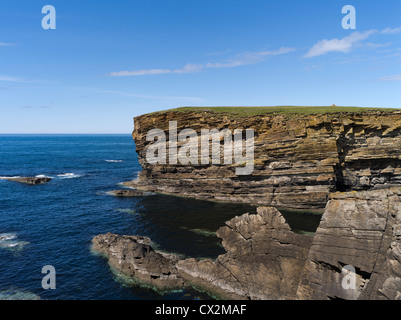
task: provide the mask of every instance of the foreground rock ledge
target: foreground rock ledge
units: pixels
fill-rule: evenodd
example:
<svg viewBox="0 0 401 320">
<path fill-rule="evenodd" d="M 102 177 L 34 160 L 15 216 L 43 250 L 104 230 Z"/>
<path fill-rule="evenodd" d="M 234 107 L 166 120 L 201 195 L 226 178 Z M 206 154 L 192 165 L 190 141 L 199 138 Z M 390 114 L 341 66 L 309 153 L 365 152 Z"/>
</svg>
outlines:
<svg viewBox="0 0 401 320">
<path fill-rule="evenodd" d="M 127 275 L 136 277 L 148 283 L 165 288 L 169 286 L 183 286 L 187 284 L 204 289 L 222 298 L 231 299 L 309 299 L 313 300 L 330 299 L 401 299 L 401 187 L 381 190 L 332 194 L 324 212 L 321 223 L 314 236 L 295 234 L 277 209 L 269 207 L 260 207 L 255 215 L 246 214 L 232 219 L 216 232 L 227 252 L 216 259 L 192 259 L 179 260 L 176 256 L 164 255 L 153 250 L 148 238 L 109 234 L 97 236 L 92 240 L 94 249 L 107 255 L 110 265 Z M 356 287 L 343 287 L 341 282 L 344 278 L 343 267 L 351 265 L 355 270 Z"/>
<path fill-rule="evenodd" d="M 185 285 L 185 283 L 204 289 L 222 298 L 233 299 L 265 299 L 294 298 L 301 273 L 312 238 L 306 235 L 301 235 L 293 233 L 279 211 L 274 208 L 258 208 L 256 215 L 245 214 L 229 221 L 226 226 L 219 229 L 217 234 L 228 253 L 219 256 L 216 261 L 208 259 L 192 259 L 179 260 L 173 256 L 164 256 L 160 253 L 156 252 L 149 246 L 150 240 L 146 238 L 131 236 L 121 236 L 109 233 L 105 235 L 96 236 L 92 241 L 94 250 L 106 255 L 111 266 L 126 275 L 137 277 L 143 282 L 165 288 L 169 286 Z"/>
</svg>

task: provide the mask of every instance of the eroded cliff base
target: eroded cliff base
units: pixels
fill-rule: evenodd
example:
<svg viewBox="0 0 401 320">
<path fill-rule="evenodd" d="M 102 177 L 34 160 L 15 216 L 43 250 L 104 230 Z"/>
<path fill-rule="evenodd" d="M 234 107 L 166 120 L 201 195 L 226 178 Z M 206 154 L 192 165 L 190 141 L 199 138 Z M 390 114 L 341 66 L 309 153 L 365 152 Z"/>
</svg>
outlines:
<svg viewBox="0 0 401 320">
<path fill-rule="evenodd" d="M 350 300 L 363 299 L 401 299 L 401 188 L 391 188 L 382 190 L 338 193 L 332 194 L 324 212 L 319 228 L 313 236 L 294 233 L 278 210 L 271 207 L 259 207 L 256 214 L 246 214 L 232 219 L 216 232 L 227 252 L 216 259 L 181 259 L 159 256 L 146 243 L 146 247 L 135 237 L 120 236 L 111 234 L 97 236 L 92 240 L 94 249 L 107 255 L 111 266 L 130 276 L 139 276 L 143 281 L 158 286 L 159 281 L 152 281 L 166 276 L 174 279 L 172 286 L 189 285 L 206 290 L 219 297 L 229 299 L 346 299 Z M 345 277 L 351 275 L 344 272 L 344 266 L 352 267 L 354 283 L 344 283 Z M 154 268 L 159 262 L 163 268 Z M 169 286 L 168 282 L 164 282 L 163 287 Z M 116 247 L 113 243 L 120 243 Z"/>
</svg>

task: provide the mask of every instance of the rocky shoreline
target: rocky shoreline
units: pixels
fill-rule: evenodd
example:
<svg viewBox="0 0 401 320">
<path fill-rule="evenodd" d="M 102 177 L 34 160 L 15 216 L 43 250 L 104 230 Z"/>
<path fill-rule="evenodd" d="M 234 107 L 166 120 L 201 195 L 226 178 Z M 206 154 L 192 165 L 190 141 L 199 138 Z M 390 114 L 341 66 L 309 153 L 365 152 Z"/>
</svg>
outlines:
<svg viewBox="0 0 401 320">
<path fill-rule="evenodd" d="M 135 196 L 149 191 L 209 200 L 249 203 L 260 206 L 255 214 L 246 213 L 228 221 L 216 233 L 226 252 L 215 259 L 183 259 L 152 250 L 150 239 L 136 236 L 108 234 L 96 236 L 92 241 L 93 249 L 106 255 L 111 267 L 128 276 L 162 289 L 190 286 L 204 290 L 222 299 L 289 299 L 312 300 L 341 299 L 352 300 L 401 299 L 401 111 L 375 111 L 316 114 L 268 114 L 240 117 L 200 110 L 187 112 L 168 111 L 144 115 L 136 118 L 133 136 L 142 170 L 137 180 L 125 183 L 132 191 L 114 191 L 115 196 Z M 169 134 L 169 121 L 176 121 L 178 131 L 189 127 L 198 133 L 203 129 L 230 130 L 252 128 L 255 132 L 254 172 L 247 176 L 236 176 L 235 171 L 236 165 L 215 165 L 148 164 L 145 158 L 150 142 L 146 137 L 149 130 L 157 128 Z M 316 234 L 295 234 L 276 207 L 311 209 L 325 208 Z"/>
<path fill-rule="evenodd" d="M 176 256 L 164 254 L 153 250 L 150 245 L 150 239 L 141 237 L 107 234 L 94 237 L 92 241 L 93 249 L 107 256 L 110 266 L 126 275 L 163 289 L 181 287 L 188 285 L 205 290 L 221 298 L 228 299 L 300 299 L 304 300 L 341 299 L 353 300 L 360 299 L 401 299 L 401 187 L 381 190 L 338 193 L 332 194 L 315 235 L 304 235 L 294 233 L 278 210 L 272 207 L 259 207 L 256 214 L 246 214 L 232 219 L 217 231 L 217 235 L 221 240 L 226 253 L 219 256 L 216 260 L 206 259 L 180 259 Z M 355 270 L 355 288 L 343 287 L 344 266 L 352 266 Z"/>
</svg>

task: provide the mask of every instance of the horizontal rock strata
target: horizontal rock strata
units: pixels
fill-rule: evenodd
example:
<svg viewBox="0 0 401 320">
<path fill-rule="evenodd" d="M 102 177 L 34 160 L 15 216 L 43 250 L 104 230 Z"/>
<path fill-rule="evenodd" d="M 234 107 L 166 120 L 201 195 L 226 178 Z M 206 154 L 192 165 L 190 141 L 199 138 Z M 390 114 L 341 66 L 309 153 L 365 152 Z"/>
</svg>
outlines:
<svg viewBox="0 0 401 320">
<path fill-rule="evenodd" d="M 401 112 L 388 112 L 338 113 L 307 115 L 264 114 L 259 116 L 237 117 L 205 111 L 194 112 L 166 112 L 143 115 L 135 118 L 135 127 L 133 136 L 142 170 L 138 180 L 127 184 L 144 190 L 155 191 L 198 198 L 292 208 L 324 208 L 328 200 L 329 193 L 337 191 L 378 189 L 401 185 Z M 151 143 L 145 139 L 150 129 L 160 129 L 166 132 L 168 142 L 169 136 L 169 121 L 177 121 L 177 132 L 187 128 L 194 129 L 200 137 L 201 129 L 255 129 L 255 139 L 254 172 L 247 176 L 236 176 L 235 171 L 236 165 L 170 165 L 151 165 L 146 160 L 146 150 Z"/>
</svg>

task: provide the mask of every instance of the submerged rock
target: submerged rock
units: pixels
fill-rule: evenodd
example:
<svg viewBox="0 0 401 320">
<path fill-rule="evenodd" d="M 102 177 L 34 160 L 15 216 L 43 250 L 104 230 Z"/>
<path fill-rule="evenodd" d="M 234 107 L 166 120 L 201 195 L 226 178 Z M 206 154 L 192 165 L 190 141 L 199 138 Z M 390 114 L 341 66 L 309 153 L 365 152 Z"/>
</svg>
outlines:
<svg viewBox="0 0 401 320">
<path fill-rule="evenodd" d="M 33 177 L 1 177 L 0 179 L 18 182 L 31 185 L 42 184 L 49 182 L 52 178 L 51 177 L 41 176 L 37 176 Z"/>
<path fill-rule="evenodd" d="M 12 287 L 5 290 L 0 291 L 0 300 L 41 300 L 40 296 L 33 293 L 29 291 L 16 287 Z"/>
</svg>

